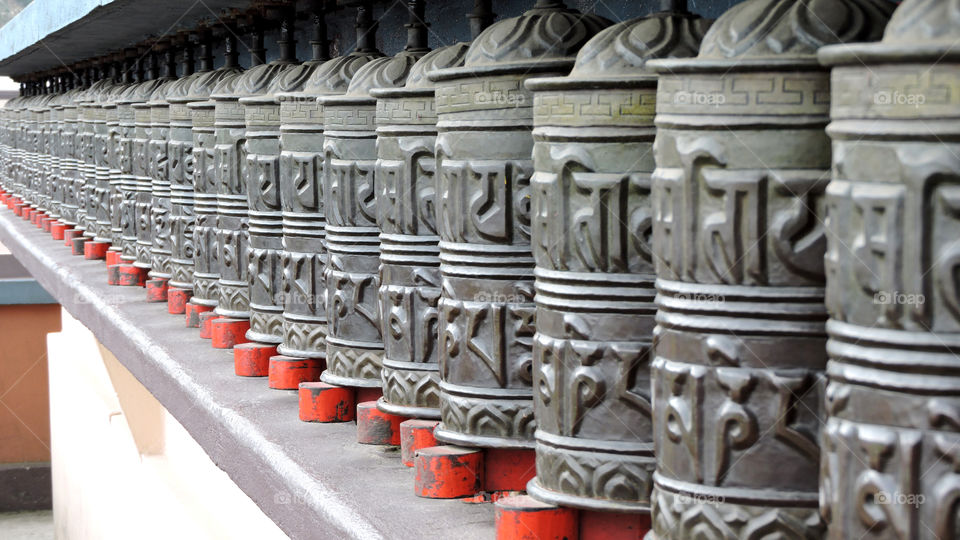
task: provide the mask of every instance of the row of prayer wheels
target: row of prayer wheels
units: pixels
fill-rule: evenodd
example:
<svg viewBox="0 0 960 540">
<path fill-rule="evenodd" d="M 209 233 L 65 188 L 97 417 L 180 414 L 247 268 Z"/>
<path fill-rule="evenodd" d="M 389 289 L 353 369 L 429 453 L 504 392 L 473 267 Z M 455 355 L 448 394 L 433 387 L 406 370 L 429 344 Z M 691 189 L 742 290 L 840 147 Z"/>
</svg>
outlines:
<svg viewBox="0 0 960 540">
<path fill-rule="evenodd" d="M 264 64 L 263 26 L 252 25 L 251 66 L 240 68 L 235 32 L 224 35 L 224 65 L 214 70 L 210 29 L 197 30 L 201 68 L 194 73 L 193 42 L 181 40 L 141 62 L 130 54 L 75 78 L 57 75 L 26 79 L 22 94 L 2 108 L 2 188 L 136 267 L 192 294 L 191 303 L 249 323 L 248 340 L 275 346 L 283 355 L 324 360 L 323 383 L 354 388 L 382 388 L 379 410 L 404 417 L 441 420 L 434 436 L 443 443 L 472 447 L 536 450 L 536 476 L 526 488 L 539 501 L 577 508 L 651 515 L 651 538 L 960 538 L 960 74 L 960 3 L 935 0 L 744 0 L 713 22 L 689 12 L 684 1 L 664 1 L 651 15 L 615 24 L 552 0 L 539 0 L 524 15 L 494 22 L 487 1 L 471 16 L 473 40 L 429 50 L 424 2 L 409 2 L 408 45 L 392 57 L 377 51 L 369 6 L 358 8 L 356 50 L 327 60 L 322 12 L 313 13 L 312 60 L 296 60 L 293 10 L 282 11 L 278 59 Z"/>
</svg>

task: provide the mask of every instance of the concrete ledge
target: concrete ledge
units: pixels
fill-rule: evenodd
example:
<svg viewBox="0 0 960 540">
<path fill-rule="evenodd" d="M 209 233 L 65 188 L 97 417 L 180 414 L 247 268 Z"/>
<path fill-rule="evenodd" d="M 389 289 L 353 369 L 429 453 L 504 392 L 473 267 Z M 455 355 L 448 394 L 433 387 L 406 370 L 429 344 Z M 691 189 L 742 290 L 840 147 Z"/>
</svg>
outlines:
<svg viewBox="0 0 960 540">
<path fill-rule="evenodd" d="M 235 377 L 231 350 L 212 350 L 208 342 L 199 338 L 197 330 L 185 328 L 183 316 L 168 315 L 165 304 L 146 303 L 143 288 L 107 286 L 104 263 L 71 256 L 68 249 L 8 210 L 0 208 L 0 243 L 4 243 L 38 282 L 75 318 L 84 324 L 173 415 L 216 463 L 284 532 L 294 538 L 492 538 L 495 534 L 493 505 L 422 499 L 413 494 L 413 471 L 401 464 L 399 453 L 357 444 L 355 424 L 316 424 L 299 422 L 297 393 L 267 389 L 266 379 Z"/>
</svg>

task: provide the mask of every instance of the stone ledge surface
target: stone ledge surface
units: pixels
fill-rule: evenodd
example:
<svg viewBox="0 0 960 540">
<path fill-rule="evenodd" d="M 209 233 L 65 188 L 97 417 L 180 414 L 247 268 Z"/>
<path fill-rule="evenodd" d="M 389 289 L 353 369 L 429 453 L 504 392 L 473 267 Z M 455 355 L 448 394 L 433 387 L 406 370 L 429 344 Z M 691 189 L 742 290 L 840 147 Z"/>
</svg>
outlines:
<svg viewBox="0 0 960 540">
<path fill-rule="evenodd" d="M 31 274 L 74 317 L 83 323 L 187 430 L 222 470 L 291 538 L 494 538 L 494 508 L 490 505 L 417 498 L 413 493 L 414 471 L 401 464 L 399 452 L 357 444 L 355 424 L 306 424 L 298 419 L 298 393 L 268 389 L 266 379 L 235 377 L 231 350 L 215 350 L 195 329 L 185 328 L 183 316 L 168 315 L 166 303 L 147 303 L 144 288 L 108 286 L 104 263 L 71 256 L 70 251 L 47 234 L 0 207 L 0 239 Z"/>
</svg>

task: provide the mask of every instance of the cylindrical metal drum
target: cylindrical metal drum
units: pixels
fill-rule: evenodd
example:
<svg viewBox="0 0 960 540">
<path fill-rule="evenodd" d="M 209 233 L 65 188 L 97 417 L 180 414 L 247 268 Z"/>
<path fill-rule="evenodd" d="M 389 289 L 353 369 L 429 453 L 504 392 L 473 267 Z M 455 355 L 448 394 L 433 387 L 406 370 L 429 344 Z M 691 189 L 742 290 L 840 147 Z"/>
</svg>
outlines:
<svg viewBox="0 0 960 540">
<path fill-rule="evenodd" d="M 193 177 L 195 224 L 193 241 L 194 249 L 193 295 L 190 302 L 198 305 L 212 307 L 217 305 L 218 296 L 217 286 L 220 268 L 217 246 L 216 226 L 217 220 L 217 189 L 220 172 L 216 160 L 217 129 L 216 124 L 216 102 L 208 97 L 219 91 L 227 94 L 232 93 L 237 80 L 243 73 L 237 64 L 236 42 L 233 34 L 228 34 L 225 44 L 225 66 L 198 78 L 191 88 L 189 96 L 197 98 L 190 102 L 193 137 Z M 230 134 L 228 130 L 222 135 L 226 141 Z"/>
<path fill-rule="evenodd" d="M 344 95 L 318 98 L 324 112 L 324 147 L 323 192 L 326 217 L 326 242 L 328 258 L 325 276 L 327 295 L 328 333 L 326 337 L 327 367 L 320 379 L 330 384 L 357 387 L 380 387 L 383 354 L 378 297 L 380 265 L 375 174 L 376 149 L 376 99 L 370 96 L 370 89 L 403 86 L 411 68 L 427 51 L 422 48 L 403 51 L 392 57 L 376 58 L 358 70 Z"/>
<path fill-rule="evenodd" d="M 216 103 L 215 112 L 217 187 L 217 245 L 219 264 L 217 313 L 226 317 L 250 318 L 250 298 L 249 269 L 251 264 L 248 201 L 248 185 L 254 172 L 248 157 L 259 149 L 264 140 L 272 140 L 276 146 L 276 139 L 267 132 L 259 130 L 256 121 L 251 122 L 251 129 L 247 130 L 244 107 L 239 100 L 246 97 L 257 96 L 266 92 L 275 77 L 295 64 L 285 60 L 258 65 L 247 70 L 239 77 L 229 93 L 218 87 L 212 97 Z M 256 120 L 256 112 L 251 110 L 252 120 Z"/>
<path fill-rule="evenodd" d="M 797 0 L 748 0 L 727 11 L 709 30 L 696 59 L 656 60 L 647 64 L 660 73 L 657 101 L 656 169 L 652 182 L 654 260 L 657 273 L 657 327 L 651 377 L 657 466 L 652 506 L 653 538 L 817 538 L 824 528 L 817 512 L 817 479 L 826 351 L 824 291 L 824 196 L 830 165 L 830 143 L 824 131 L 829 111 L 829 75 L 816 63 L 816 49 L 827 43 L 877 39 L 893 6 L 882 0 L 844 0 L 826 3 Z"/>
<path fill-rule="evenodd" d="M 374 49 L 363 49 L 329 60 L 317 67 L 305 84 L 302 91 L 279 94 L 281 123 L 280 131 L 281 149 L 280 163 L 283 240 L 283 340 L 277 349 L 284 355 L 311 358 L 325 358 L 327 326 L 325 270 L 327 258 L 324 242 L 326 226 L 322 181 L 323 171 L 323 106 L 316 101 L 319 96 L 341 94 L 346 91 L 354 74 L 369 61 L 383 55 Z"/>
<path fill-rule="evenodd" d="M 382 378 L 383 395 L 377 406 L 385 412 L 408 417 L 439 418 L 438 301 L 440 296 L 439 241 L 436 230 L 436 164 L 435 153 L 437 116 L 434 101 L 434 84 L 425 76 L 429 71 L 462 66 L 469 43 L 457 43 L 428 53 L 413 66 L 403 88 L 378 88 L 370 92 L 377 100 L 377 143 L 376 180 L 377 220 L 381 233 L 379 305 L 384 347 Z"/>
<path fill-rule="evenodd" d="M 171 261 L 171 196 L 170 163 L 168 150 L 170 123 L 168 95 L 180 79 L 175 78 L 175 58 L 173 49 L 168 49 L 164 55 L 164 82 L 152 95 L 147 105 L 149 109 L 150 132 L 148 146 L 148 173 L 151 179 L 150 220 L 149 219 L 150 243 L 149 253 L 150 265 L 149 277 L 153 279 L 162 279 L 169 280 L 172 274 Z"/>
<path fill-rule="evenodd" d="M 610 23 L 607 19 L 565 8 L 562 2 L 539 0 L 533 8 L 519 17 L 499 21 L 488 28 L 470 44 L 463 67 L 438 70 L 428 76 L 437 83 L 435 97 L 438 116 L 436 200 L 442 283 L 439 313 L 440 412 L 442 422 L 435 433 L 441 441 L 478 446 L 532 448 L 535 425 L 531 385 L 533 374 L 532 346 L 535 328 L 533 259 L 530 242 L 530 183 L 533 172 L 533 96 L 523 85 L 527 79 L 568 74 L 579 48 Z"/>
<path fill-rule="evenodd" d="M 676 12 L 665 11 L 603 29 L 580 50 L 574 69 L 569 77 L 531 79 L 525 86 L 534 92 L 534 175 L 531 181 L 532 244 L 536 267 L 537 332 L 533 342 L 537 477 L 528 484 L 528 493 L 545 502 L 591 509 L 648 512 L 655 468 L 649 376 L 655 312 L 654 262 L 650 245 L 651 229 L 650 177 L 655 167 L 653 151 L 657 75 L 644 67 L 649 59 L 695 56 L 710 22 L 683 10 Z"/>
<path fill-rule="evenodd" d="M 823 429 L 820 481 L 820 511 L 828 526 L 826 538 L 838 540 L 943 540 L 960 538 L 957 502 L 960 498 L 960 299 L 957 276 L 960 259 L 960 7 L 958 3 L 939 0 L 905 0 L 896 11 L 881 43 L 821 48 L 821 63 L 832 67 L 830 136 L 833 144 L 833 178 L 827 189 L 827 306 L 829 311 L 827 353 L 826 425 Z"/>
</svg>

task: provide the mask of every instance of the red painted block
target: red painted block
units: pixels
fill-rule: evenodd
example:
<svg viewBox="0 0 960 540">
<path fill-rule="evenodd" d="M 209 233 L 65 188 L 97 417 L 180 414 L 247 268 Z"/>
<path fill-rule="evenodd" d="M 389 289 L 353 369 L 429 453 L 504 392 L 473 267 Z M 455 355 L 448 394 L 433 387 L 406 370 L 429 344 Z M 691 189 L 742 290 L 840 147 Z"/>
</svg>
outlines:
<svg viewBox="0 0 960 540">
<path fill-rule="evenodd" d="M 178 315 L 185 314 L 187 304 L 192 295 L 192 290 L 173 287 L 168 287 L 167 292 L 167 301 L 168 313 Z"/>
<path fill-rule="evenodd" d="M 45 217 L 41 219 L 40 225 L 41 229 L 45 232 L 50 232 L 51 224 L 56 221 L 49 216 L 45 216 Z"/>
<path fill-rule="evenodd" d="M 214 308 L 213 306 L 201 305 L 188 302 L 185 308 L 185 325 L 189 328 L 200 328 L 201 323 L 200 314 L 208 312 L 212 312 Z"/>
<path fill-rule="evenodd" d="M 377 401 L 367 401 L 357 403 L 357 440 L 360 444 L 383 445 L 399 446 L 401 441 L 400 432 L 400 424 L 408 418 L 384 412 L 377 408 Z"/>
<path fill-rule="evenodd" d="M 38 228 L 42 228 L 42 220 L 48 216 L 46 214 L 40 211 L 36 211 L 31 217 L 31 223 Z"/>
<path fill-rule="evenodd" d="M 122 263 L 121 258 L 121 253 L 119 250 L 111 248 L 107 252 L 105 257 L 107 266 L 113 265 L 117 265 Z"/>
<path fill-rule="evenodd" d="M 168 283 L 168 279 L 150 279 L 145 282 L 147 302 L 156 303 L 167 302 Z"/>
<path fill-rule="evenodd" d="M 119 285 L 120 277 L 119 279 L 120 274 L 119 272 L 120 264 L 116 264 L 112 265 L 107 265 L 107 281 L 108 285 L 112 285 L 116 286 Z"/>
<path fill-rule="evenodd" d="M 145 286 L 148 269 L 139 267 L 132 264 L 120 264 L 118 270 L 118 285 L 123 286 Z"/>
<path fill-rule="evenodd" d="M 212 347 L 220 349 L 229 349 L 238 344 L 249 342 L 245 335 L 250 327 L 250 323 L 249 319 L 242 319 L 222 317 L 211 322 L 211 333 Z"/>
<path fill-rule="evenodd" d="M 223 317 L 212 311 L 202 312 L 199 315 L 199 326 L 200 330 L 199 337 L 206 339 L 212 339 L 212 322 Z"/>
<path fill-rule="evenodd" d="M 64 238 L 65 231 L 69 229 L 71 230 L 73 229 L 64 223 L 60 222 L 55 222 L 51 224 L 50 231 L 51 235 L 54 240 L 58 240 L 62 241 Z"/>
<path fill-rule="evenodd" d="M 85 244 L 90 241 L 88 237 L 80 235 L 73 238 L 70 244 L 71 250 L 72 255 L 77 256 L 85 256 Z"/>
<path fill-rule="evenodd" d="M 338 386 L 316 381 L 299 383 L 299 417 L 301 421 L 310 422 L 330 423 L 347 422 L 355 420 L 356 405 L 355 388 Z"/>
<path fill-rule="evenodd" d="M 33 208 L 26 204 L 21 204 L 21 211 L 19 215 L 25 220 L 29 221 L 32 214 L 34 210 Z"/>
<path fill-rule="evenodd" d="M 65 229 L 64 236 L 64 244 L 67 248 L 72 246 L 73 239 L 79 236 L 82 236 L 82 231 L 76 229 L 70 228 L 72 229 Z"/>
<path fill-rule="evenodd" d="M 108 250 L 111 245 L 109 242 L 88 241 L 83 244 L 83 250 L 84 258 L 88 260 L 96 260 L 105 259 Z"/>
<path fill-rule="evenodd" d="M 434 435 L 434 430 L 440 421 L 433 420 L 411 419 L 405 421 L 400 424 L 400 432 L 401 462 L 408 467 L 414 467 L 414 458 L 416 451 L 425 448 L 437 446 L 438 442 Z"/>
<path fill-rule="evenodd" d="M 322 359 L 300 358 L 283 355 L 275 355 L 270 358 L 268 372 L 268 386 L 273 389 L 298 390 L 300 383 L 318 381 L 321 373 L 325 367 L 325 363 Z"/>
<path fill-rule="evenodd" d="M 14 214 L 22 217 L 24 213 L 25 209 L 29 208 L 29 206 L 21 202 L 14 204 Z"/>
<path fill-rule="evenodd" d="M 483 488 L 483 450 L 454 446 L 437 446 L 422 449 L 416 452 L 414 460 L 416 471 L 414 490 L 415 495 L 426 498 L 448 499 L 472 496 Z"/>
<path fill-rule="evenodd" d="M 649 513 L 637 513 L 607 512 L 587 510 L 579 510 L 579 534 L 580 540 L 640 540 L 648 533 L 651 527 L 651 518 Z"/>
<path fill-rule="evenodd" d="M 578 535 L 577 511 L 571 508 L 559 507 L 538 501 L 527 495 L 514 495 L 502 498 L 495 502 L 496 526 L 496 540 L 576 540 Z"/>
<path fill-rule="evenodd" d="M 236 376 L 251 377 L 264 377 L 268 375 L 269 363 L 270 358 L 278 353 L 276 345 L 269 345 L 252 342 L 237 344 L 233 349 L 235 369 Z"/>
<path fill-rule="evenodd" d="M 485 450 L 485 491 L 525 491 L 527 483 L 536 475 L 535 458 L 535 453 L 533 449 L 498 449 L 490 448 Z"/>
</svg>

